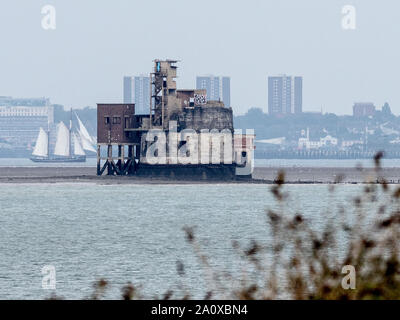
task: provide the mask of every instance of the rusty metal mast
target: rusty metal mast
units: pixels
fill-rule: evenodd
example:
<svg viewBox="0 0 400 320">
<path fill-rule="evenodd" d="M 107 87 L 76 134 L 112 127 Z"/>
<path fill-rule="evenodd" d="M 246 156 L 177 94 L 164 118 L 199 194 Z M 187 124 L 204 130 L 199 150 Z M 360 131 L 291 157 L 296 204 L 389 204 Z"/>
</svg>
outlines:
<svg viewBox="0 0 400 320">
<path fill-rule="evenodd" d="M 177 67 L 173 64 L 179 61 L 175 60 L 158 60 L 154 60 L 154 71 L 150 75 L 150 128 L 157 127 L 164 129 L 166 128 L 165 120 L 168 107 L 168 95 L 175 95 L 176 91 L 176 85 L 175 80 Z"/>
</svg>

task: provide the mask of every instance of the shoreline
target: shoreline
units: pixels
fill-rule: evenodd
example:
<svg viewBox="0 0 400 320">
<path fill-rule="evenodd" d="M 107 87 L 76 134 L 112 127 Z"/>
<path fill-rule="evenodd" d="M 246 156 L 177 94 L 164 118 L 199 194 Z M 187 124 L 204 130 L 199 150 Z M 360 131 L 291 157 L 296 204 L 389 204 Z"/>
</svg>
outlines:
<svg viewBox="0 0 400 320">
<path fill-rule="evenodd" d="M 319 167 L 299 167 L 293 168 L 281 167 L 255 167 L 252 180 L 245 179 L 231 180 L 206 180 L 184 179 L 152 178 L 129 176 L 96 176 L 96 168 L 90 167 L 0 167 L 0 184 L 7 184 L 12 183 L 16 184 L 31 183 L 79 183 L 116 184 L 272 184 L 279 171 L 283 170 L 285 173 L 285 184 L 330 184 L 334 183 L 357 184 L 385 179 L 389 184 L 400 184 L 400 168 L 382 168 L 378 171 L 374 168 L 347 168 L 339 167 L 335 168 Z"/>
</svg>

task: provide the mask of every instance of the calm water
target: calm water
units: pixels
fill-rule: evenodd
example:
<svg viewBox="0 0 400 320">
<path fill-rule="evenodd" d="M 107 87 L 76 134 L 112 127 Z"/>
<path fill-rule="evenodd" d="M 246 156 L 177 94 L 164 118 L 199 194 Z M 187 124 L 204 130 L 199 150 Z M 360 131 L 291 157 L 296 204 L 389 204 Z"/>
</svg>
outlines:
<svg viewBox="0 0 400 320">
<path fill-rule="evenodd" d="M 32 298 L 39 299 L 50 296 L 51 291 L 41 289 L 42 280 L 41 269 L 44 265 L 54 265 L 56 269 L 57 286 L 56 293 L 66 298 L 84 298 L 90 295 L 93 281 L 103 277 L 110 281 L 111 285 L 107 298 L 118 298 L 122 286 L 129 281 L 142 286 L 142 292 L 150 298 L 169 289 L 176 289 L 180 283 L 201 299 L 205 291 L 204 272 L 190 245 L 186 243 L 182 226 L 196 226 L 196 233 L 206 253 L 210 256 L 212 264 L 219 270 L 238 271 L 241 263 L 231 244 L 233 239 L 246 246 L 252 238 L 268 243 L 271 237 L 265 222 L 265 209 L 276 206 L 266 185 L 120 185 L 110 186 L 91 184 L 0 184 L 0 299 Z M 345 204 L 360 191 L 361 185 L 342 185 L 331 199 L 327 185 L 287 185 L 286 189 L 291 195 L 289 209 L 306 211 L 306 217 L 313 219 L 313 226 L 318 230 L 326 219 L 328 208 L 333 209 L 337 202 Z M 176 260 L 184 260 L 186 273 L 184 277 L 177 276 Z"/>
</svg>

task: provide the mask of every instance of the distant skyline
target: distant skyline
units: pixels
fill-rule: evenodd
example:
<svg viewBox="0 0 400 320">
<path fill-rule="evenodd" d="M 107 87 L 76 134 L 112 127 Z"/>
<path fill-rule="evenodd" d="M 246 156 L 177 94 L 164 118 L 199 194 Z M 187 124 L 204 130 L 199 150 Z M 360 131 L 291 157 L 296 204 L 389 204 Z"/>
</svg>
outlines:
<svg viewBox="0 0 400 320">
<path fill-rule="evenodd" d="M 119 0 L 112 1 L 42 0 L 3 0 L 0 4 L 0 32 L 2 43 L 0 54 L 0 96 L 27 97 L 49 97 L 52 103 L 61 104 L 67 107 L 80 108 L 102 102 L 122 102 L 121 81 L 124 75 L 149 74 L 153 59 L 171 58 L 180 60 L 177 79 L 179 88 L 195 88 L 197 74 L 219 74 L 231 76 L 231 104 L 235 114 L 243 114 L 251 107 L 258 107 L 268 112 L 268 76 L 279 74 L 295 74 L 303 77 L 303 111 L 320 111 L 351 115 L 354 101 L 372 101 L 379 110 L 386 100 L 395 114 L 400 114 L 400 92 L 398 85 L 400 46 L 398 39 L 400 28 L 398 21 L 400 2 L 365 0 L 332 0 L 328 2 L 317 0 L 295 0 L 203 1 L 163 0 L 145 1 Z M 56 10 L 56 30 L 44 30 L 41 25 L 43 5 L 53 5 Z M 356 30 L 342 29 L 342 7 L 351 4 L 356 8 Z"/>
<path fill-rule="evenodd" d="M 276 76 L 272 76 L 268 77 L 268 114 L 285 114 L 302 113 L 302 77 L 297 76 L 285 75 L 280 75 Z"/>
<path fill-rule="evenodd" d="M 230 88 L 230 77 L 226 76 L 206 75 L 196 76 L 196 89 L 205 89 L 206 91 L 207 100 L 213 100 L 217 101 L 218 100 L 222 101 L 226 107 L 231 107 Z"/>
</svg>

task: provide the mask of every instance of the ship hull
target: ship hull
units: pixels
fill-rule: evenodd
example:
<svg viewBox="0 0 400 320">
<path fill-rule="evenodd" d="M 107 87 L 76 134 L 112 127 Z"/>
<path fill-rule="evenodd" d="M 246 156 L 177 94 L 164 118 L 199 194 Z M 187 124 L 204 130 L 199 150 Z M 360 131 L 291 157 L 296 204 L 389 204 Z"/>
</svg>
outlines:
<svg viewBox="0 0 400 320">
<path fill-rule="evenodd" d="M 34 156 L 30 158 L 31 161 L 41 163 L 62 163 L 81 162 L 86 162 L 86 156 L 82 156 L 62 157 L 34 157 Z"/>
</svg>

